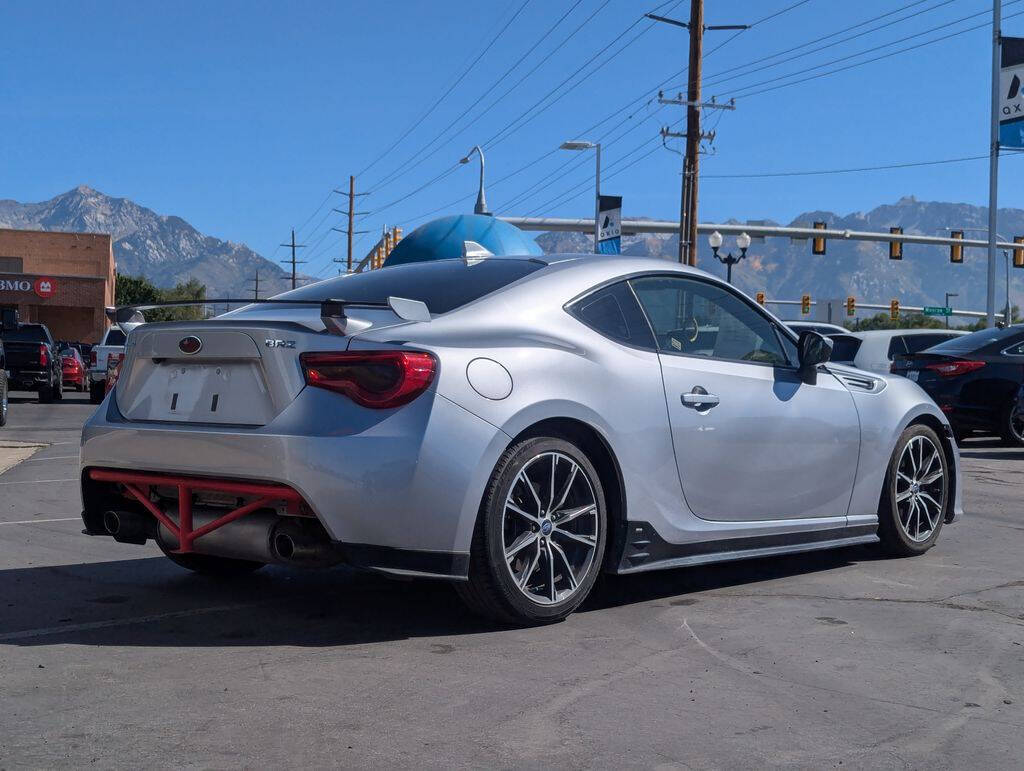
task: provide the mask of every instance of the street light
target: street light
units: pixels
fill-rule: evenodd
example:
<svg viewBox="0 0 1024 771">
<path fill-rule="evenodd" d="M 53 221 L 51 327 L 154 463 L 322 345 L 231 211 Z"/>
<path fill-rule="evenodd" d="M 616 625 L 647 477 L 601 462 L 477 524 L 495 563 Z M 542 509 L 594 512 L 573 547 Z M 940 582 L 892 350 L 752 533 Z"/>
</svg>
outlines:
<svg viewBox="0 0 1024 771">
<path fill-rule="evenodd" d="M 594 250 L 595 254 L 599 252 L 600 208 L 600 185 L 601 163 L 601 144 L 582 140 L 570 140 L 564 142 L 560 145 L 560 149 L 575 151 L 580 151 L 592 149 L 596 150 L 595 198 L 595 209 Z"/>
<path fill-rule="evenodd" d="M 740 250 L 740 254 L 737 258 L 731 252 L 724 257 L 720 256 L 719 252 L 724 240 L 722 235 L 718 231 L 714 231 L 709 235 L 708 240 L 713 252 L 714 257 L 721 263 L 727 265 L 727 282 L 731 284 L 732 280 L 732 267 L 746 257 L 747 250 L 751 243 L 751 238 L 745 231 L 736 237 L 736 243 Z"/>
<path fill-rule="evenodd" d="M 460 159 L 459 163 L 464 165 L 469 163 L 470 159 L 474 152 L 478 154 L 480 158 L 480 171 L 478 197 L 474 209 L 474 214 L 489 215 L 485 198 L 484 173 L 485 161 L 483 152 L 480 146 L 478 145 L 472 148 L 464 158 Z"/>
</svg>

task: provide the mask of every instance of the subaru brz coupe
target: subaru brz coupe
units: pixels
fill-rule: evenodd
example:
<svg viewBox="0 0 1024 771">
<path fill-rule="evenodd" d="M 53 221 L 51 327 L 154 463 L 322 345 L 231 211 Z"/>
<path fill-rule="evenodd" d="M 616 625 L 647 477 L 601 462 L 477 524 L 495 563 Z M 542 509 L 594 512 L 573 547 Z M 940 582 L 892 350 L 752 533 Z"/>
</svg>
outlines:
<svg viewBox="0 0 1024 771">
<path fill-rule="evenodd" d="M 409 264 L 326 280 L 206 321 L 144 324 L 130 332 L 117 384 L 84 427 L 80 457 L 85 532 L 139 545 L 152 538 L 170 559 L 187 569 L 219 575 L 239 574 L 270 564 L 322 567 L 344 564 L 394 575 L 449 579 L 472 610 L 506 623 L 527 624 L 563 619 L 585 599 L 600 572 L 627 573 L 870 543 L 893 555 L 920 555 L 935 543 L 942 526 L 961 516 L 959 460 L 947 418 L 914 382 L 828 363 L 832 343 L 810 330 L 797 337 L 785 324 L 737 290 L 704 272 L 661 260 L 597 255 L 550 255 L 542 259 L 497 257 L 468 248 L 466 258 Z"/>
</svg>

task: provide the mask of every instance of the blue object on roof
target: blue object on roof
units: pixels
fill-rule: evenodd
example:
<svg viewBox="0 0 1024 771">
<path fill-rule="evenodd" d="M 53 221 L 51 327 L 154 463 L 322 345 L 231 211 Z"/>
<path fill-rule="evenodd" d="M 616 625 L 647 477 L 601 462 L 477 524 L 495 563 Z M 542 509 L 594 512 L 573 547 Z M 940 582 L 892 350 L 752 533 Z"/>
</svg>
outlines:
<svg viewBox="0 0 1024 771">
<path fill-rule="evenodd" d="M 416 262 L 456 258 L 462 258 L 464 241 L 474 241 L 498 256 L 541 256 L 543 252 L 533 239 L 520 229 L 493 216 L 466 214 L 442 217 L 429 222 L 417 228 L 400 240 L 384 263 L 384 267 Z"/>
</svg>

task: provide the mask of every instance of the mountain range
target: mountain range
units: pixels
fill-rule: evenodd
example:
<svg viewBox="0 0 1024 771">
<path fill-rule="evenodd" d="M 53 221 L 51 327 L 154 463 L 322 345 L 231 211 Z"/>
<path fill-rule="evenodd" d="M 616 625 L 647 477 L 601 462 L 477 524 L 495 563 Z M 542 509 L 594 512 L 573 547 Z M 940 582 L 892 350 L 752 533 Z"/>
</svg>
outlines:
<svg viewBox="0 0 1024 771">
<path fill-rule="evenodd" d="M 195 277 L 207 286 L 207 296 L 249 295 L 257 269 L 264 296 L 288 288 L 285 270 L 245 245 L 202 234 L 181 217 L 159 214 L 128 199 L 112 197 L 83 185 L 39 204 L 0 199 L 0 227 L 64 231 L 111 233 L 118 272 L 144 276 L 163 288 Z M 898 297 L 904 305 L 942 305 L 947 291 L 960 294 L 953 303 L 957 308 L 984 309 L 986 288 L 985 254 L 983 249 L 966 249 L 964 264 L 950 264 L 947 248 L 906 244 L 903 261 L 889 261 L 885 243 L 828 240 L 826 256 L 812 256 L 809 242 L 794 242 L 782 237 L 753 242 L 746 258 L 734 268 L 734 283 L 749 293 L 765 290 L 769 298 L 796 299 L 808 292 L 814 299 L 857 297 L 859 302 L 885 304 Z M 962 203 L 928 202 L 906 197 L 868 211 L 842 215 L 827 211 L 808 211 L 794 218 L 788 225 L 809 227 L 813 221 L 825 221 L 830 229 L 888 231 L 890 226 L 902 226 L 906 234 L 945 235 L 949 228 L 965 230 L 968 238 L 982 238 L 987 224 L 987 208 Z M 623 253 L 675 259 L 678 241 L 675 235 L 647 235 L 623 238 Z M 543 233 L 536 240 L 545 252 L 590 252 L 591 236 L 573 233 Z M 999 209 L 999 231 L 1009 238 L 1024 233 L 1024 209 Z M 725 269 L 714 260 L 703 236 L 698 261 L 701 268 L 723 276 Z M 1005 294 L 1005 273 L 1001 259 L 997 275 L 997 306 L 1001 308 Z M 1020 283 L 1011 267 L 1012 303 Z M 727 237 L 722 252 L 736 251 L 733 239 Z"/>
<path fill-rule="evenodd" d="M 12 200 L 0 200 L 0 227 L 56 231 L 111 233 L 117 270 L 123 274 L 146 277 L 160 287 L 170 287 L 194 277 L 207 286 L 207 297 L 250 296 L 252 291 L 252 279 L 259 270 L 261 296 L 283 291 L 290 286 L 282 267 L 266 259 L 245 245 L 202 234 L 181 217 L 158 214 L 126 198 L 112 197 L 83 185 L 46 201 L 38 203 L 22 203 Z"/>
</svg>

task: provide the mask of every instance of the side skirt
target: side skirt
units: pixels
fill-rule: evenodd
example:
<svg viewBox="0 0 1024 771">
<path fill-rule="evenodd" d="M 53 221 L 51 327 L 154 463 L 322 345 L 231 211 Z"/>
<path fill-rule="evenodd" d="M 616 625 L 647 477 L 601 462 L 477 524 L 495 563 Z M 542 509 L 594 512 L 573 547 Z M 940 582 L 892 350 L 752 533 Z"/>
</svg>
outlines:
<svg viewBox="0 0 1024 771">
<path fill-rule="evenodd" d="M 671 544 L 661 538 L 648 522 L 630 521 L 628 528 L 628 539 L 616 573 L 626 574 L 666 568 L 680 567 L 812 551 L 878 542 L 877 523 L 861 524 L 821 530 L 678 544 Z"/>
</svg>

